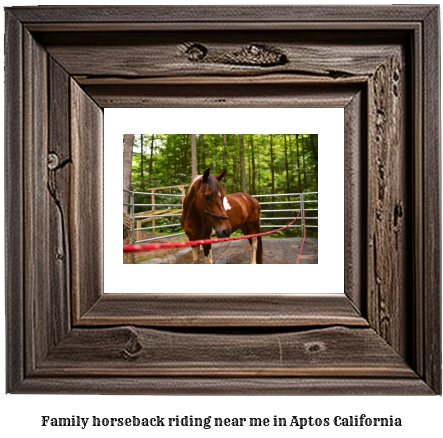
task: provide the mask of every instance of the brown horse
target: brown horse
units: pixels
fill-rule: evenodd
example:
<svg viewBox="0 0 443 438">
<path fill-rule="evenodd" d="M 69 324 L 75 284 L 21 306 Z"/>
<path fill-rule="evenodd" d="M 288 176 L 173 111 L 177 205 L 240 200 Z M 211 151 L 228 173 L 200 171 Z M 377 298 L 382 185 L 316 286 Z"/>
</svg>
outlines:
<svg viewBox="0 0 443 438">
<path fill-rule="evenodd" d="M 256 199 L 247 193 L 239 193 L 227 195 L 220 182 L 227 170 L 215 176 L 210 174 L 210 169 L 206 169 L 205 174 L 194 177 L 190 188 L 183 201 L 183 210 L 181 218 L 181 224 L 183 229 L 190 241 L 202 239 L 209 239 L 213 230 L 219 238 L 229 237 L 231 233 L 239 229 L 246 235 L 260 233 L 260 205 Z M 251 264 L 261 264 L 263 251 L 261 236 L 248 239 L 252 247 Z M 203 246 L 206 263 L 213 264 L 211 244 L 207 244 Z M 192 247 L 193 263 L 199 263 L 200 245 Z"/>
</svg>

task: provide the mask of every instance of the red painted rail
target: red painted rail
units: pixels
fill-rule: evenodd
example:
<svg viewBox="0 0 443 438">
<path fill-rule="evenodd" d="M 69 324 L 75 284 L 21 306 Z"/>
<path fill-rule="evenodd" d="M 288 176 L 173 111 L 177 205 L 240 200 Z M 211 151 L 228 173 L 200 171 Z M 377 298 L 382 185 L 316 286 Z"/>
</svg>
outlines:
<svg viewBox="0 0 443 438">
<path fill-rule="evenodd" d="M 138 252 L 155 250 L 162 249 L 168 249 L 173 248 L 193 246 L 207 244 L 214 244 L 228 241 L 239 240 L 256 237 L 260 236 L 267 235 L 280 231 L 288 227 L 294 223 L 298 218 L 300 210 L 295 219 L 290 223 L 284 227 L 272 231 L 261 233 L 242 236 L 235 236 L 226 238 L 212 239 L 207 239 L 191 241 L 179 242 L 162 243 L 152 244 L 137 244 L 127 245 L 123 246 L 123 252 Z"/>
<path fill-rule="evenodd" d="M 214 239 L 207 239 L 191 241 L 177 242 L 163 243 L 145 244 L 141 244 L 123 245 L 123 252 L 140 252 L 156 250 L 163 249 L 167 249 L 185 247 L 201 245 L 206 244 L 215 244 L 224 242 L 228 241 L 241 240 L 260 236 L 269 235 L 287 228 L 295 222 L 298 218 L 300 214 L 300 210 L 295 219 L 287 225 L 281 228 L 272 231 L 248 235 L 242 236 L 235 236 L 226 238 Z M 306 228 L 305 233 L 302 244 L 302 250 L 306 234 Z M 297 261 L 297 265 L 301 256 L 301 249 L 300 252 Z"/>
</svg>

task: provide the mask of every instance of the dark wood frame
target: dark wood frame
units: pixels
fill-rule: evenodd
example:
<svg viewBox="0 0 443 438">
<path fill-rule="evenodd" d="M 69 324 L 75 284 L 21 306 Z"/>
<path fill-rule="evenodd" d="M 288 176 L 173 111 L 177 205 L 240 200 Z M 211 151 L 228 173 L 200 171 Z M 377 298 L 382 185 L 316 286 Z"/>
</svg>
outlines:
<svg viewBox="0 0 443 438">
<path fill-rule="evenodd" d="M 6 134 L 5 138 L 6 198 L 7 391 L 15 393 L 102 393 L 289 394 L 441 394 L 440 211 L 439 6 L 309 7 L 199 7 L 46 7 L 6 9 Z M 98 205 L 102 204 L 103 107 L 232 106 L 345 107 L 345 255 L 345 295 L 141 295 L 103 294 L 103 217 Z"/>
</svg>

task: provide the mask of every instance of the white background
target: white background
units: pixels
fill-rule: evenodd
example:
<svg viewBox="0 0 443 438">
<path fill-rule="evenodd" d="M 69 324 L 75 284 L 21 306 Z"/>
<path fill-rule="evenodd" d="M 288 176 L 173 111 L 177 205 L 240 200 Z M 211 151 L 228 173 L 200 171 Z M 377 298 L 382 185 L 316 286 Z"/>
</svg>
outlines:
<svg viewBox="0 0 443 438">
<path fill-rule="evenodd" d="M 316 437 L 325 432 L 330 437 L 373 437 L 375 432 L 379 437 L 402 438 L 408 435 L 438 437 L 443 433 L 442 422 L 443 403 L 441 397 L 293 397 L 202 397 L 182 396 L 170 397 L 156 396 L 76 396 L 54 395 L 0 395 L 0 433 L 6 437 L 20 436 L 45 437 L 115 437 L 125 435 L 137 437 L 170 437 L 172 429 L 157 430 L 133 429 L 106 429 L 96 430 L 89 428 L 82 431 L 77 428 L 40 428 L 41 415 L 47 415 L 68 417 L 74 414 L 89 417 L 93 415 L 111 417 L 136 415 L 141 416 L 160 415 L 165 416 L 186 415 L 203 416 L 207 415 L 231 417 L 242 416 L 301 416 L 332 417 L 336 415 L 351 415 L 363 413 L 369 416 L 400 416 L 403 421 L 403 428 L 307 428 L 302 431 L 290 428 L 285 429 L 265 428 L 261 430 L 246 428 L 213 429 L 205 430 L 198 428 L 178 428 L 177 432 L 183 437 L 218 436 L 223 438 L 228 434 L 233 437 L 253 436 L 258 437 L 268 437 L 271 433 L 273 437 Z M 0 392 L 4 391 L 4 359 L 0 366 Z M 4 331 L 4 300 L 1 299 L 0 326 Z M 37 2 L 11 1 L 2 5 L 31 5 Z M 3 333 L 0 337 L 0 355 L 5 358 L 4 339 Z M 271 3 L 258 0 L 242 0 L 242 4 Z M 3 166 L 0 164 L 0 188 L 3 196 Z M 389 2 L 365 0 L 364 4 L 389 4 Z M 1 284 L 4 284 L 4 266 L 0 263 Z M 278 4 L 297 4 L 296 1 L 279 0 Z M 324 1 L 312 2 L 305 0 L 301 4 L 312 4 L 329 3 Z M 352 1 L 340 0 L 340 4 L 357 4 L 356 0 Z M 113 4 L 108 0 L 102 1 L 96 0 L 95 4 Z M 0 233 L 0 243 L 3 244 L 4 233 Z M 130 4 L 147 4 L 149 3 L 134 1 Z M 1 211 L 1 224 L 5 217 Z M 188 2 L 188 4 L 198 4 L 198 2 Z M 0 118 L 1 127 L 4 119 Z M 160 5 L 166 2 L 155 2 Z M 1 161 L 4 155 L 0 152 Z M 0 26 L 5 22 L 2 18 Z M 62 4 L 58 1 L 52 4 Z M 0 69 L 1 76 L 4 70 Z"/>
<path fill-rule="evenodd" d="M 148 293 L 152 291 L 159 293 L 205 293 L 210 291 L 195 288 L 195 283 L 185 280 L 198 274 L 201 285 L 211 284 L 210 293 L 225 293 L 228 287 L 231 292 L 254 293 L 344 293 L 344 229 L 343 225 L 344 199 L 344 110 L 340 108 L 327 109 L 273 108 L 235 108 L 229 109 L 207 108 L 181 108 L 177 109 L 105 109 L 105 126 L 104 191 L 105 217 L 105 293 L 126 292 Z M 221 265 L 155 265 L 151 264 L 123 265 L 121 247 L 121 218 L 122 178 L 115 175 L 122 175 L 122 139 L 124 133 L 154 132 L 164 134 L 199 132 L 207 134 L 241 132 L 258 134 L 299 133 L 305 134 L 316 133 L 319 137 L 319 263 L 310 265 Z M 295 264 L 299 252 L 295 250 L 293 255 Z M 169 283 L 164 280 L 171 277 L 177 280 Z M 213 278 L 223 278 L 225 281 L 213 282 Z M 264 246 L 266 252 L 266 240 Z"/>
</svg>

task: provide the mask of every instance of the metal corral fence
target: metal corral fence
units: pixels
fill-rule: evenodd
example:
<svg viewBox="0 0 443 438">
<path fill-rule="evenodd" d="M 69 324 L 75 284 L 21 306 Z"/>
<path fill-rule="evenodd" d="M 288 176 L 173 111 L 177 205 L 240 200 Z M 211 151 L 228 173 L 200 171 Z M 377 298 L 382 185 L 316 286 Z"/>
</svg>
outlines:
<svg viewBox="0 0 443 438">
<path fill-rule="evenodd" d="M 122 204 L 129 207 L 132 221 L 133 243 L 139 243 L 178 236 L 186 234 L 184 232 L 142 239 L 142 232 L 152 230 L 176 227 L 181 227 L 180 222 L 172 224 L 163 225 L 155 224 L 156 218 L 164 218 L 181 217 L 182 203 L 173 203 L 163 204 L 154 202 L 155 196 L 170 198 L 173 202 L 177 198 L 183 199 L 185 194 L 165 194 L 153 192 L 135 192 L 123 189 L 130 195 L 130 202 Z M 296 217 L 297 212 L 301 209 L 301 214 L 294 225 L 290 225 L 289 228 L 302 228 L 303 235 L 306 228 L 318 228 L 318 192 L 308 192 L 306 193 L 272 194 L 251 195 L 257 198 L 264 198 L 264 201 L 258 201 L 262 207 L 261 213 L 289 213 L 288 216 L 281 217 L 267 216 L 261 216 L 261 228 L 281 228 L 285 226 Z M 151 196 L 151 203 L 135 203 L 135 195 L 144 196 Z M 151 207 L 151 210 L 136 213 L 135 209 L 141 207 Z M 279 221 L 279 224 L 267 224 L 267 221 Z M 147 222 L 151 222 L 151 226 L 145 227 L 141 226 Z M 278 197 L 287 199 L 280 201 L 274 201 Z M 273 208 L 281 205 L 289 207 L 287 208 Z M 262 209 L 266 205 L 272 206 L 269 209 Z M 175 187 L 182 189 L 183 185 Z M 267 202 L 266 198 L 273 199 Z M 157 207 L 167 208 L 162 210 Z"/>
</svg>

